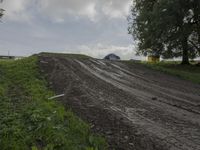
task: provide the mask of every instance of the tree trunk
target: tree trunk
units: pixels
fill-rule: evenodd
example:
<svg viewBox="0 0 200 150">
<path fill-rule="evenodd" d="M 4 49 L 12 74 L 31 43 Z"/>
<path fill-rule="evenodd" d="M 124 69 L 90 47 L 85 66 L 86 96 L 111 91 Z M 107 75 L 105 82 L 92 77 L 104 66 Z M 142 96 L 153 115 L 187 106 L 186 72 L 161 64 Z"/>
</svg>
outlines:
<svg viewBox="0 0 200 150">
<path fill-rule="evenodd" d="M 187 38 L 184 38 L 184 40 L 182 42 L 183 53 L 182 56 L 182 63 L 181 64 L 185 65 L 189 65 L 190 63 L 189 62 L 188 49 L 188 42 Z"/>
</svg>

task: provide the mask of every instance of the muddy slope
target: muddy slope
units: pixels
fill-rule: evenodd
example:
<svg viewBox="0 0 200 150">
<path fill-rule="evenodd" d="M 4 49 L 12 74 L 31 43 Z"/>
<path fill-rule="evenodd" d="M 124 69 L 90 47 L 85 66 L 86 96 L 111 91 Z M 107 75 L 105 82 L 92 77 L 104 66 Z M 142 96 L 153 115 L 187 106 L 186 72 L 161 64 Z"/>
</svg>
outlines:
<svg viewBox="0 0 200 150">
<path fill-rule="evenodd" d="M 147 69 L 137 64 L 129 66 L 121 62 L 114 62 L 92 59 L 78 59 L 47 56 L 40 56 L 40 68 L 46 75 L 51 87 L 55 90 L 57 94 L 66 94 L 61 100 L 66 106 L 71 108 L 78 116 L 90 123 L 94 132 L 104 135 L 107 139 L 110 145 L 109 149 L 124 150 L 200 150 L 200 85 L 195 84 L 161 73 Z"/>
</svg>

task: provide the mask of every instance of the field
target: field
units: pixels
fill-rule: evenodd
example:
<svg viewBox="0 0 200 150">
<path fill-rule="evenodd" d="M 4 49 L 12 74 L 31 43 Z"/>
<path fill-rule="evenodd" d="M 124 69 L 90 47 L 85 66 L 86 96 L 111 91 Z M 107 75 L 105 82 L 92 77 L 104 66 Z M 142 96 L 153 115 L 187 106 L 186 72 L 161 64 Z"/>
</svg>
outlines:
<svg viewBox="0 0 200 150">
<path fill-rule="evenodd" d="M 151 68 L 152 69 L 153 69 L 164 72 L 169 74 L 174 75 L 183 79 L 189 80 L 195 83 L 199 83 L 200 85 L 200 66 L 194 65 L 196 64 L 186 65 L 180 65 L 180 62 L 163 62 L 152 64 L 154 63 L 147 63 L 143 62 L 142 64 L 144 64 L 146 66 Z"/>
<path fill-rule="evenodd" d="M 41 75 L 38 65 L 38 61 L 37 57 L 31 57 L 24 59 L 15 61 L 11 60 L 7 61 L 0 61 L 0 132 L 0 146 L 1 150 L 28 150 L 26 149 L 36 150 L 103 150 L 107 147 L 104 139 L 98 136 L 93 135 L 90 130 L 90 126 L 74 115 L 69 109 L 65 109 L 61 103 L 53 100 L 49 100 L 47 99 L 55 94 L 53 91 L 49 90 L 48 85 L 43 75 Z"/>
</svg>

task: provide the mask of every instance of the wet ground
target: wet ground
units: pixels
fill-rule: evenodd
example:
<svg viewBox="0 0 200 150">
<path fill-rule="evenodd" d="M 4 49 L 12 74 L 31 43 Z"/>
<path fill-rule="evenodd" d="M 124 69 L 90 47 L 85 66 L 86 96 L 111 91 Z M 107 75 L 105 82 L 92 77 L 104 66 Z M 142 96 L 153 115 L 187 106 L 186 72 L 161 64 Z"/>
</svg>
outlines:
<svg viewBox="0 0 200 150">
<path fill-rule="evenodd" d="M 200 150 L 200 85 L 196 84 L 156 71 L 151 70 L 139 64 L 127 64 L 124 62 L 118 62 L 93 59 L 81 59 L 47 56 L 40 56 L 40 67 L 42 72 L 46 74 L 50 87 L 54 89 L 57 94 L 66 94 L 60 100 L 66 107 L 70 108 L 81 118 L 89 123 L 93 131 L 106 137 L 109 144 L 109 150 L 124 150 Z"/>
</svg>

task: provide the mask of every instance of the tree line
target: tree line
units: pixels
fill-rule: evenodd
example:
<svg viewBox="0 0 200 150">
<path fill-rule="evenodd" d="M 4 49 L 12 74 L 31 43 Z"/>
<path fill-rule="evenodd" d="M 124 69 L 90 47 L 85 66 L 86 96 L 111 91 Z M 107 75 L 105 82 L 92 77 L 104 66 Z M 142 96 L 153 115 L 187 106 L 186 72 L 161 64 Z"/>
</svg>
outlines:
<svg viewBox="0 0 200 150">
<path fill-rule="evenodd" d="M 196 57 L 200 56 L 200 0 L 134 0 L 129 19 L 129 32 L 138 43 L 138 49 L 137 53 L 145 55 L 150 54 L 161 56 L 164 58 L 169 58 L 178 57 L 182 56 L 182 64 L 189 64 L 189 58 L 193 59 Z"/>
</svg>

